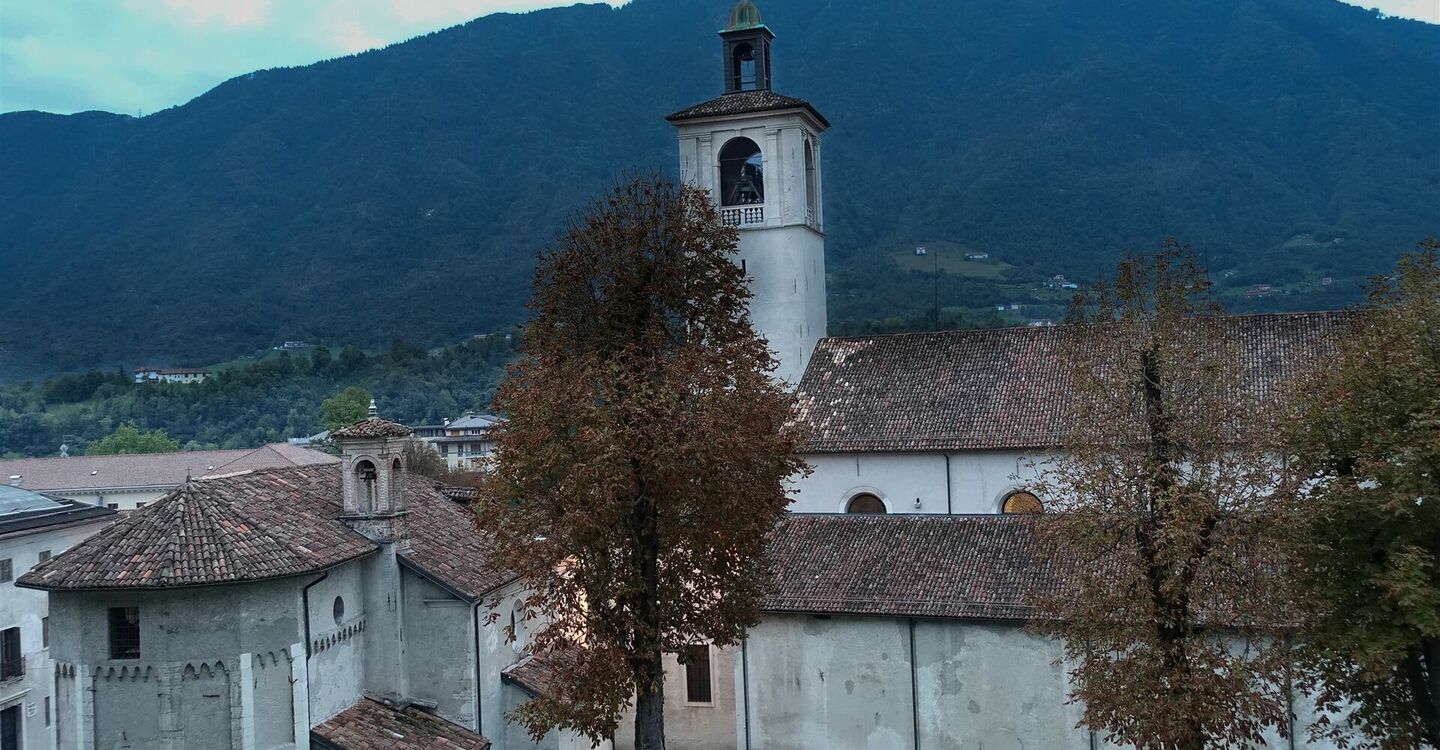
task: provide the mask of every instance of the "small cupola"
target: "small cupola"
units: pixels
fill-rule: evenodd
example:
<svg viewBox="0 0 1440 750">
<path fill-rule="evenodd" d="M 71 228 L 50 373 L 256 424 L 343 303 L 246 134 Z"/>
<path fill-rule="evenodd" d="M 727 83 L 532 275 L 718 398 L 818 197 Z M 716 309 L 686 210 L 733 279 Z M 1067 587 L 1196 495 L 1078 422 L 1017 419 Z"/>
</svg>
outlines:
<svg viewBox="0 0 1440 750">
<path fill-rule="evenodd" d="M 723 47 L 725 82 L 725 93 L 759 90 L 768 90 L 772 89 L 771 44 L 775 36 L 763 22 L 758 8 L 752 0 L 740 0 L 731 13 L 729 25 L 720 32 Z"/>
<path fill-rule="evenodd" d="M 330 438 L 340 447 L 344 513 L 346 517 L 361 518 L 381 517 L 402 513 L 406 510 L 405 493 L 406 469 L 404 448 L 414 431 L 409 427 L 380 417 L 372 399 L 367 418 L 331 433 Z"/>
</svg>

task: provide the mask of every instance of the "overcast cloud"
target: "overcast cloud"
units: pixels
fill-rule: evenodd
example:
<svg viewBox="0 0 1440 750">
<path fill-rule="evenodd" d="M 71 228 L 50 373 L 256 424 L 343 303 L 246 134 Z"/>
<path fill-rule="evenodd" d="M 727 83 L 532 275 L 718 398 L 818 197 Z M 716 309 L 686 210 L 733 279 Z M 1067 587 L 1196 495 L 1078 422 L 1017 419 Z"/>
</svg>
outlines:
<svg viewBox="0 0 1440 750">
<path fill-rule="evenodd" d="M 521 11 L 570 3 L 553 0 L 0 0 L 0 112 L 35 109 L 63 114 L 95 109 L 132 114 L 147 113 L 184 103 L 225 80 L 253 70 L 306 64 L 389 44 L 498 11 Z M 1440 0 L 1370 0 L 1360 3 L 1389 13 L 1440 23 Z"/>
</svg>

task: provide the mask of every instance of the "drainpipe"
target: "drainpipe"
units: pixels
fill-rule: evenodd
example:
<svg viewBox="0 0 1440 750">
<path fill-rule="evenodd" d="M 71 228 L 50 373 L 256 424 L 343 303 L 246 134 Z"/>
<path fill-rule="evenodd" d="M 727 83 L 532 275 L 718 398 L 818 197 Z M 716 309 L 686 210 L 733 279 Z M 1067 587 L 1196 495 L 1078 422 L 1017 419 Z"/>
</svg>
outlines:
<svg viewBox="0 0 1440 750">
<path fill-rule="evenodd" d="M 311 631 L 309 617 L 310 613 L 309 598 L 310 589 L 328 578 L 328 570 L 302 588 L 302 616 L 304 620 L 306 688 L 307 712 L 311 709 L 312 683 L 311 667 L 312 645 Z"/>
<path fill-rule="evenodd" d="M 920 750 L 921 744 L 921 739 L 919 719 L 918 690 L 918 679 L 915 642 L 916 622 L 914 618 L 908 618 L 909 638 L 909 657 L 911 673 L 912 703 L 912 720 L 913 726 L 914 750 Z"/>
<path fill-rule="evenodd" d="M 742 657 L 741 661 L 742 673 L 742 691 L 744 734 L 745 746 L 746 750 L 751 750 L 751 737 L 749 703 L 748 676 L 748 636 L 742 640 Z"/>
<path fill-rule="evenodd" d="M 950 454 L 947 452 L 943 454 L 945 462 L 945 470 L 947 501 L 947 514 L 953 515 L 951 483 L 951 475 Z"/>
<path fill-rule="evenodd" d="M 474 615 L 475 685 L 476 733 L 484 737 L 483 726 L 482 679 L 480 641 L 481 624 L 480 619 L 480 610 L 483 599 L 477 599 L 473 609 Z"/>
<path fill-rule="evenodd" d="M 320 574 L 320 577 L 306 585 L 302 589 L 302 604 L 304 621 L 305 651 L 307 662 L 307 683 L 309 674 L 309 660 L 312 654 L 311 630 L 309 619 L 309 592 L 311 588 L 328 578 L 328 572 Z"/>
</svg>

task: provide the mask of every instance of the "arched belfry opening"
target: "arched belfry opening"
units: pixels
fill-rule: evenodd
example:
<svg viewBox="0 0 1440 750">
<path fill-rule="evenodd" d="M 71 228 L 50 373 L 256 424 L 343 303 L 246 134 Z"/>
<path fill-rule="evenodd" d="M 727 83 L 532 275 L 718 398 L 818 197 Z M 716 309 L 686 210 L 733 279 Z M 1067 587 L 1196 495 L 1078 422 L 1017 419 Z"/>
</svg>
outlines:
<svg viewBox="0 0 1440 750">
<path fill-rule="evenodd" d="M 804 142 L 804 158 L 805 186 L 807 217 L 807 223 L 813 225 L 817 223 L 818 213 L 818 178 L 816 160 L 812 141 L 808 137 Z"/>
<path fill-rule="evenodd" d="M 357 512 L 362 513 L 370 513 L 375 510 L 378 497 L 379 476 L 375 464 L 367 458 L 355 462 L 354 466 Z"/>
<path fill-rule="evenodd" d="M 738 136 L 725 143 L 719 154 L 721 206 L 755 205 L 764 203 L 764 158 L 761 149 L 752 139 Z"/>
<path fill-rule="evenodd" d="M 725 50 L 725 93 L 772 89 L 771 66 L 771 45 L 774 35 L 764 24 L 753 0 L 740 0 L 732 12 L 728 26 L 721 34 Z"/>
<path fill-rule="evenodd" d="M 394 457 L 391 463 L 388 487 L 389 492 L 388 503 L 388 508 L 394 510 L 404 507 L 403 497 L 405 478 L 404 466 L 401 457 Z"/>
</svg>

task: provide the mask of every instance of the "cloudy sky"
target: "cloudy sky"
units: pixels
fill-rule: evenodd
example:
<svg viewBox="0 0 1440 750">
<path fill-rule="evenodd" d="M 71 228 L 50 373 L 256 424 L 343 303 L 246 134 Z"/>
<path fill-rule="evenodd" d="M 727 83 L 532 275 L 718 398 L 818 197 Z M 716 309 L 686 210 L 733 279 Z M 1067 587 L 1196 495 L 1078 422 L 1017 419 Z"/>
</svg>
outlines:
<svg viewBox="0 0 1440 750">
<path fill-rule="evenodd" d="M 96 109 L 133 114 L 146 113 L 183 103 L 227 79 L 256 69 L 305 64 L 381 46 L 498 11 L 517 11 L 571 3 L 560 0 L 0 0 L 0 112 L 33 109 L 62 113 Z M 1357 0 L 1361 4 L 1390 13 L 1440 23 L 1440 0 Z"/>
</svg>

